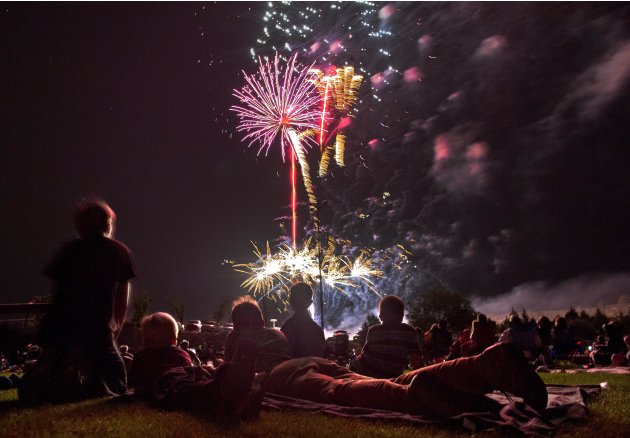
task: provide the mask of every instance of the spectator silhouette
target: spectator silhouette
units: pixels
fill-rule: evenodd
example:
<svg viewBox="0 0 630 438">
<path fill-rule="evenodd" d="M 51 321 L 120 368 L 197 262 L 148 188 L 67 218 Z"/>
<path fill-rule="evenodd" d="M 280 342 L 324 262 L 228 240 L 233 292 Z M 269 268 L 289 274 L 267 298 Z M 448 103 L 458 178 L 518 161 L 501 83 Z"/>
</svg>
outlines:
<svg viewBox="0 0 630 438">
<path fill-rule="evenodd" d="M 531 360 L 538 356 L 542 344 L 535 325 L 528 322 L 522 322 L 519 316 L 515 314 L 512 314 L 507 328 L 502 334 L 499 339 L 499 342 L 508 342 L 512 343 L 523 352 L 526 357 Z"/>
<path fill-rule="evenodd" d="M 284 334 L 278 330 L 264 327 L 264 321 L 260 309 L 255 301 L 246 295 L 235 302 L 231 314 L 234 329 L 226 336 L 225 349 L 225 361 L 232 361 L 238 354 L 237 348 L 240 342 L 246 340 L 258 345 L 258 354 L 255 366 L 257 372 L 268 370 L 277 364 L 291 358 L 290 347 Z"/>
<path fill-rule="evenodd" d="M 453 338 L 452 334 L 448 328 L 448 324 L 446 320 L 440 320 L 438 324 L 433 324 L 428 332 L 426 332 L 424 338 L 425 350 L 429 353 L 429 357 L 432 362 L 442 362 L 450 352 L 450 348 L 453 342 Z"/>
<path fill-rule="evenodd" d="M 447 358 L 447 360 L 455 359 L 461 357 L 468 357 L 475 353 L 474 352 L 473 344 L 470 338 L 471 329 L 465 329 L 461 331 L 460 335 L 456 341 L 451 345 L 451 351 Z"/>
<path fill-rule="evenodd" d="M 383 378 L 395 377 L 401 375 L 411 361 L 412 369 L 421 368 L 424 364 L 416 329 L 409 325 L 402 322 L 404 315 L 404 302 L 398 297 L 389 295 L 383 298 L 379 304 L 379 317 L 383 323 L 374 325 L 369 328 L 365 344 L 361 353 L 352 367 L 354 371 L 367 376 Z"/>
<path fill-rule="evenodd" d="M 495 335 L 496 331 L 496 327 L 494 323 L 488 320 L 485 314 L 480 313 L 472 324 L 472 329 L 470 335 L 471 340 L 473 344 L 474 353 L 479 353 L 495 343 L 496 339 Z"/>
<path fill-rule="evenodd" d="M 191 349 L 189 345 L 189 341 L 187 340 L 182 340 L 180 343 L 180 348 L 188 354 L 191 360 L 193 366 L 200 366 L 202 365 L 201 361 L 195 351 L 195 350 Z"/>
<path fill-rule="evenodd" d="M 615 319 L 603 325 L 603 329 L 608 339 L 608 351 L 610 354 L 619 353 L 625 353 L 625 346 L 623 338 L 623 324 L 619 320 Z"/>
<path fill-rule="evenodd" d="M 590 355 L 591 362 L 597 366 L 606 366 L 611 364 L 611 355 L 609 351 L 605 336 L 599 335 L 592 346 L 593 349 Z"/>
<path fill-rule="evenodd" d="M 577 348 L 577 341 L 572 327 L 569 327 L 565 318 L 558 316 L 555 320 L 554 324 L 552 349 L 551 353 L 552 359 L 567 359 L 572 354 L 574 354 Z"/>
<path fill-rule="evenodd" d="M 311 286 L 302 282 L 292 286 L 289 293 L 289 303 L 294 313 L 283 325 L 281 329 L 288 341 L 291 348 L 291 353 L 293 357 L 304 357 L 309 356 L 322 357 L 325 345 L 325 338 L 323 330 L 312 318 L 308 310 L 313 301 L 313 292 Z"/>
<path fill-rule="evenodd" d="M 62 246 L 44 271 L 54 282 L 53 301 L 41 324 L 40 335 L 44 351 L 36 367 L 24 377 L 19 396 L 25 401 L 57 401 L 114 394 L 123 394 L 126 390 L 126 370 L 115 341 L 123 324 L 128 302 L 130 280 L 136 276 L 131 259 L 131 253 L 125 245 L 113 239 L 116 216 L 114 212 L 103 200 L 81 202 L 75 212 L 74 221 L 78 237 Z"/>
</svg>

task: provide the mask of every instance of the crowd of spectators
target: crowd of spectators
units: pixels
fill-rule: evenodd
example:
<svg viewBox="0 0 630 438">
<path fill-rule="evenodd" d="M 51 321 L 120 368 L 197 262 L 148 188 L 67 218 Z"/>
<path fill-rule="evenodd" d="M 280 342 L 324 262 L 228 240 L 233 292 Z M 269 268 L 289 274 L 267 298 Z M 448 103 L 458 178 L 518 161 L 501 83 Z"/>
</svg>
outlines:
<svg viewBox="0 0 630 438">
<path fill-rule="evenodd" d="M 444 418 L 475 410 L 498 416 L 501 405 L 485 394 L 497 390 L 517 396 L 534 409 L 543 411 L 547 403 L 546 387 L 532 366 L 569 359 L 579 351 L 579 341 L 565 318 L 522 319 L 516 314 L 511 316 L 505 330 L 499 334 L 495 323 L 482 314 L 455 338 L 446 319 L 437 321 L 425 332 L 404 323 L 405 304 L 398 296 L 386 296 L 379 302 L 379 323 L 370 326 L 361 352 L 346 365 L 325 358 L 327 347 L 322 328 L 314 322 L 308 311 L 313 299 L 311 287 L 305 283 L 294 283 L 288 295 L 293 314 L 279 330 L 266 327 L 261 310 L 253 299 L 245 297 L 234 302 L 231 314 L 233 330 L 226 334 L 223 354 L 211 345 L 203 345 L 200 352 L 179 336 L 179 325 L 170 314 L 159 312 L 145 317 L 141 323 L 142 348 L 135 352 L 116 342 L 122 329 L 128 300 L 129 282 L 135 275 L 130 251 L 121 243 L 113 240 L 115 215 L 109 206 L 100 200 L 80 204 L 74 217 L 79 237 L 62 246 L 45 271 L 55 282 L 54 300 L 41 325 L 40 345 L 30 345 L 24 351 L 21 371 L 26 371 L 21 379 L 16 373 L 0 381 L 0 388 L 17 387 L 20 400 L 26 403 L 66 402 L 96 397 L 126 395 L 130 390 L 161 408 L 205 412 L 236 419 L 256 419 L 264 391 L 313 401 L 368 408 L 394 410 L 436 418 Z M 612 319 L 602 327 L 603 333 L 593 345 L 590 359 L 593 364 L 627 365 L 630 336 L 623 337 L 623 324 Z M 75 331 L 77 317 L 81 322 L 82 331 Z M 3 356 L 3 369 L 11 366 Z"/>
<path fill-rule="evenodd" d="M 553 322 L 546 316 L 542 316 L 537 320 L 531 319 L 524 322 L 518 314 L 513 313 L 509 318 L 505 328 L 502 332 L 498 332 L 497 325 L 483 314 L 478 315 L 471 328 L 462 330 L 456 338 L 446 329 L 447 325 L 446 320 L 432 325 L 431 329 L 423 334 L 424 359 L 428 364 L 478 354 L 496 342 L 506 342 L 514 344 L 532 364 L 550 368 L 563 361 L 589 366 L 630 366 L 630 336 L 624 336 L 624 328 L 619 319 L 612 319 L 601 327 L 601 333 L 592 343 L 578 338 L 573 327 L 568 324 L 565 317 L 557 316 Z"/>
</svg>

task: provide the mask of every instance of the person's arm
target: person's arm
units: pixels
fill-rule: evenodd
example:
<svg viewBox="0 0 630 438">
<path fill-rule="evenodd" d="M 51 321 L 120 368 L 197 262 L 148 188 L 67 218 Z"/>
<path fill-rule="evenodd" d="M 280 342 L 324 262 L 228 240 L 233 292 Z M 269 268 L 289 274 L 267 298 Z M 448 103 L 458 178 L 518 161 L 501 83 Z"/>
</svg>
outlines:
<svg viewBox="0 0 630 438">
<path fill-rule="evenodd" d="M 129 281 L 120 281 L 117 285 L 114 297 L 114 309 L 113 319 L 114 325 L 113 329 L 114 339 L 116 339 L 120 333 L 124 322 L 128 305 L 130 289 L 130 285 Z"/>
<path fill-rule="evenodd" d="M 470 340 L 474 343 L 476 344 L 477 342 L 478 330 L 475 329 L 477 329 L 477 325 L 474 321 L 472 324 L 470 335 Z"/>
</svg>

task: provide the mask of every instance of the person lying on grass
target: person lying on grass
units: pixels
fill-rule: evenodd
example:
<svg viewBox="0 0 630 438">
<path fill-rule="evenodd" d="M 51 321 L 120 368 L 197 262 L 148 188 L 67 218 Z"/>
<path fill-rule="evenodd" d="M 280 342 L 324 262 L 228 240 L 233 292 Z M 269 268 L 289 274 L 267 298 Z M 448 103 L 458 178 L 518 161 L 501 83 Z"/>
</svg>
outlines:
<svg viewBox="0 0 630 438">
<path fill-rule="evenodd" d="M 189 354 L 177 346 L 178 326 L 174 318 L 169 313 L 159 312 L 144 318 L 141 323 L 141 331 L 144 348 L 134 356 L 129 375 L 129 385 L 134 388 L 134 393 L 146 398 L 160 408 L 201 413 L 225 418 L 250 420 L 258 416 L 262 399 L 262 392 L 253 390 L 254 369 L 257 353 L 255 344 L 246 340 L 238 344 L 239 352 L 230 363 L 226 363 L 215 369 L 211 367 L 193 367 Z"/>
<path fill-rule="evenodd" d="M 262 314 L 256 302 L 247 299 L 235 302 L 232 312 L 234 331 L 226 343 L 226 353 L 228 342 L 249 339 L 257 343 L 259 356 L 268 358 L 256 363 L 256 371 L 264 372 L 263 387 L 267 392 L 323 403 L 406 412 L 433 418 L 446 418 L 466 412 L 489 412 L 497 415 L 502 408 L 501 404 L 484 395 L 494 390 L 505 391 L 522 398 L 529 405 L 538 410 L 546 409 L 547 393 L 544 383 L 528 364 L 520 351 L 510 343 L 496 344 L 477 356 L 462 358 L 425 367 L 391 379 L 377 379 L 355 373 L 331 361 L 316 357 L 288 359 L 289 346 L 281 332 L 271 336 L 272 329 L 265 329 Z M 232 354 L 239 355 L 239 345 Z"/>
</svg>

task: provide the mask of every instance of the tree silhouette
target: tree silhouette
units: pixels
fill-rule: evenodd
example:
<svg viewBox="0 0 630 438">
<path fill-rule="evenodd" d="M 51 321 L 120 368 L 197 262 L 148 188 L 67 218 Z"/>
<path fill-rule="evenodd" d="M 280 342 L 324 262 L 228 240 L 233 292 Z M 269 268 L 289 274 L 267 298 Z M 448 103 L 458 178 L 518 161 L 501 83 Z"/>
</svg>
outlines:
<svg viewBox="0 0 630 438">
<path fill-rule="evenodd" d="M 217 309 L 211 314 L 211 318 L 219 323 L 223 320 L 223 318 L 227 316 L 227 311 L 231 302 L 231 301 L 228 297 L 223 296 Z"/>
<path fill-rule="evenodd" d="M 421 295 L 412 298 L 411 303 L 408 307 L 408 318 L 411 324 L 426 331 L 432 324 L 445 319 L 453 330 L 458 331 L 469 327 L 476 314 L 468 298 L 456 292 L 452 292 L 444 289 L 433 289 Z"/>
<path fill-rule="evenodd" d="M 138 326 L 146 314 L 149 307 L 152 302 L 152 298 L 145 292 L 142 293 L 134 294 L 132 300 L 132 307 L 133 311 L 132 322 Z"/>
<path fill-rule="evenodd" d="M 184 318 L 185 316 L 185 303 L 183 299 L 179 298 L 177 302 L 173 300 L 169 300 L 167 304 L 177 320 L 182 324 L 185 324 Z"/>
</svg>

